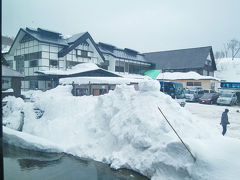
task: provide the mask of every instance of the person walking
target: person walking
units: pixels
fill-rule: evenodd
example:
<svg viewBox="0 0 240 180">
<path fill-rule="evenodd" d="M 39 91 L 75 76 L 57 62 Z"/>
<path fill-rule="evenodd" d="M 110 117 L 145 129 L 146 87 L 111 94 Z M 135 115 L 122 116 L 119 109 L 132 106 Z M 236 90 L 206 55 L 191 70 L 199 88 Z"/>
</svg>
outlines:
<svg viewBox="0 0 240 180">
<path fill-rule="evenodd" d="M 229 110 L 228 109 L 224 109 L 226 110 L 222 113 L 221 121 L 220 125 L 221 124 L 223 129 L 222 134 L 224 136 L 227 130 L 227 125 L 230 124 L 228 120 L 228 114 Z"/>
</svg>

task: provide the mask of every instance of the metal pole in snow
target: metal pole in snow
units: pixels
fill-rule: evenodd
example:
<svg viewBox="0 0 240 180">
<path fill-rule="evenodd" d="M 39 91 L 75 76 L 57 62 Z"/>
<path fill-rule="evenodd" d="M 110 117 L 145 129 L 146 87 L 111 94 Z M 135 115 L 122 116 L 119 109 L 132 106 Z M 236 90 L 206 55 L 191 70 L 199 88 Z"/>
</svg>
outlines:
<svg viewBox="0 0 240 180">
<path fill-rule="evenodd" d="M 185 147 L 188 151 L 194 160 L 195 163 L 196 159 L 194 155 L 192 154 L 190 150 L 183 141 L 173 127 L 167 119 L 159 107 L 158 108 L 159 110 L 167 122 L 173 130 L 180 140 Z"/>
</svg>

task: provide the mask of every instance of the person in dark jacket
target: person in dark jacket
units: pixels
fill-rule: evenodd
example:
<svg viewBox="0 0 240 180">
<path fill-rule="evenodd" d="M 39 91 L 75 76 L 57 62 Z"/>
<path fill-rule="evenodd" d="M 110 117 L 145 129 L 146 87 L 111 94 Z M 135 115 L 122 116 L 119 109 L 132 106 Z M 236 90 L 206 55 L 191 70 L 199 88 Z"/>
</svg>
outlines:
<svg viewBox="0 0 240 180">
<path fill-rule="evenodd" d="M 226 114 L 230 111 L 228 109 L 224 109 L 226 110 L 222 113 L 221 121 L 220 125 L 221 124 L 223 128 L 222 135 L 224 136 L 227 130 L 227 124 L 230 124 L 228 120 L 228 115 Z"/>
</svg>

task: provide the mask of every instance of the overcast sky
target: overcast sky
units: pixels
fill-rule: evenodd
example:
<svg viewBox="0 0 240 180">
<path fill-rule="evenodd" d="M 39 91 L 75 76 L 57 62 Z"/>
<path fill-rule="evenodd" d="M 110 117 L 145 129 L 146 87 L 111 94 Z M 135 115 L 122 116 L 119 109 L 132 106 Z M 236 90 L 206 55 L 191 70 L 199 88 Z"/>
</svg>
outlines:
<svg viewBox="0 0 240 180">
<path fill-rule="evenodd" d="M 65 35 L 71 35 L 77 33 L 88 31 L 96 42 L 103 42 L 115 45 L 120 48 L 129 48 L 134 49 L 140 52 L 148 52 L 206 46 L 213 46 L 214 51 L 223 49 L 223 44 L 234 38 L 240 40 L 240 0 L 2 0 L 2 29 L 3 35 L 15 37 L 20 28 L 30 27 L 35 28 L 39 27 L 59 32 Z"/>
</svg>

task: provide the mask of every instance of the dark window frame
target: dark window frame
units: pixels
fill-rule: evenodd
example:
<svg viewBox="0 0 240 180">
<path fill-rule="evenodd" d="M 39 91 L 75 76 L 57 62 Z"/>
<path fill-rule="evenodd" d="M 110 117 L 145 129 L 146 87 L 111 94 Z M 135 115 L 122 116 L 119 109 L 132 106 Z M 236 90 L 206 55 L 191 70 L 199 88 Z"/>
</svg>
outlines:
<svg viewBox="0 0 240 180">
<path fill-rule="evenodd" d="M 38 67 L 39 63 L 39 61 L 37 60 L 31 60 L 33 61 L 29 61 L 29 66 L 30 68 L 34 67 Z"/>
<path fill-rule="evenodd" d="M 59 65 L 59 61 L 57 60 L 51 60 L 50 58 L 49 62 L 49 66 L 56 67 L 60 66 Z"/>
<path fill-rule="evenodd" d="M 186 85 L 189 86 L 193 86 L 193 82 L 187 82 Z"/>
<path fill-rule="evenodd" d="M 115 72 L 124 72 L 124 67 L 122 66 L 115 66 Z"/>
</svg>

